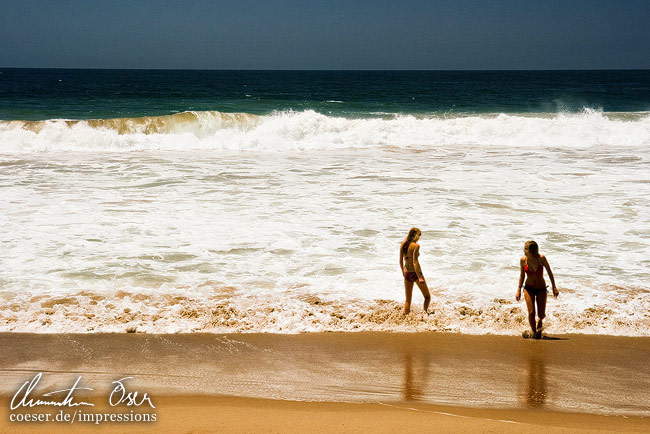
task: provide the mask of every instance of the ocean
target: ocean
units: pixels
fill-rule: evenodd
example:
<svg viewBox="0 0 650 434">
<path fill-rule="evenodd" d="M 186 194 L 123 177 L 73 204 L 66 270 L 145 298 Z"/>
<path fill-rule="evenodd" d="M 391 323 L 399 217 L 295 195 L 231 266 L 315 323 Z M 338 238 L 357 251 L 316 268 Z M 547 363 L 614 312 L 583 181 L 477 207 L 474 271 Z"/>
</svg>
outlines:
<svg viewBox="0 0 650 434">
<path fill-rule="evenodd" d="M 552 267 L 561 296 L 548 298 L 546 332 L 650 337 L 650 71 L 223 71 L 0 69 L 0 307 L 0 331 L 57 333 L 68 332 L 257 332 L 290 333 L 336 331 L 446 331 L 470 334 L 519 334 L 528 327 L 526 305 L 515 300 L 523 242 L 535 239 Z M 403 317 L 404 285 L 398 262 L 400 244 L 412 225 L 422 230 L 420 263 L 432 294 L 432 316 L 420 317 L 422 295 L 414 289 L 413 314 Z"/>
</svg>

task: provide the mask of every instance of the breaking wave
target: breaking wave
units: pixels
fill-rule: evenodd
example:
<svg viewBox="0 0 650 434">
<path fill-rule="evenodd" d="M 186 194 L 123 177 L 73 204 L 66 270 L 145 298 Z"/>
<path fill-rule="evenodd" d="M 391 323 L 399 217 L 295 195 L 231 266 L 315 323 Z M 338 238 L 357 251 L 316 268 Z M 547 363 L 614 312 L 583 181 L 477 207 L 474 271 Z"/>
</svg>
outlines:
<svg viewBox="0 0 650 434">
<path fill-rule="evenodd" d="M 310 110 L 299 112 L 287 111 L 261 116 L 244 113 L 202 112 L 186 112 L 164 116 L 86 120 L 0 121 L 0 153 L 30 153 L 68 151 L 79 152 L 118 152 L 164 150 L 184 151 L 197 150 L 267 151 L 388 147 L 426 147 L 452 145 L 466 146 L 553 147 L 581 147 L 601 145 L 650 146 L 650 114 L 646 112 L 628 113 L 608 113 L 587 109 L 579 114 L 495 114 L 467 116 L 427 116 L 397 115 L 379 118 L 348 118 L 323 115 Z"/>
</svg>

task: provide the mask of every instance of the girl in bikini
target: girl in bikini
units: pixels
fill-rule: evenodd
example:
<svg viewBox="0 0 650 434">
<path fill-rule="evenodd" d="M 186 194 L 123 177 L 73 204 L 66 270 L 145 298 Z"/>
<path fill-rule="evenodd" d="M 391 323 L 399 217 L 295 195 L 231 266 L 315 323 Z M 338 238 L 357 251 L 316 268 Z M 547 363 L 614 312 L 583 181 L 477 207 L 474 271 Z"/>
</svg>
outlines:
<svg viewBox="0 0 650 434">
<path fill-rule="evenodd" d="M 404 281 L 406 298 L 404 309 L 404 314 L 407 315 L 410 311 L 411 300 L 414 283 L 417 283 L 424 297 L 424 312 L 428 314 L 428 308 L 431 298 L 429 291 L 418 261 L 419 253 L 419 246 L 417 243 L 421 235 L 421 231 L 417 228 L 411 228 L 407 236 L 400 246 L 400 268 L 404 277 Z"/>
<path fill-rule="evenodd" d="M 537 339 L 541 338 L 541 332 L 545 315 L 547 296 L 546 285 L 543 275 L 543 269 L 546 268 L 548 275 L 551 281 L 553 294 L 556 298 L 559 293 L 556 287 L 553 274 L 549 264 L 545 256 L 539 254 L 538 244 L 534 241 L 527 241 L 524 246 L 524 255 L 520 260 L 520 275 L 518 287 L 515 300 L 519 301 L 521 297 L 521 290 L 523 284 L 525 297 L 529 315 L 528 316 L 533 336 Z M 537 307 L 537 316 L 539 319 L 536 323 L 536 305 Z"/>
</svg>

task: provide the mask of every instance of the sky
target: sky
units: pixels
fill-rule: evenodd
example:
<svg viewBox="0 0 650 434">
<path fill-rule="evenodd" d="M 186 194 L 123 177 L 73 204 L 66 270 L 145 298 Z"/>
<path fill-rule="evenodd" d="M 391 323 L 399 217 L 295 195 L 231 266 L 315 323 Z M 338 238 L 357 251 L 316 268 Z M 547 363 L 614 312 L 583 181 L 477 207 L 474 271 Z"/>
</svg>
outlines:
<svg viewBox="0 0 650 434">
<path fill-rule="evenodd" d="M 396 1 L 330 0 L 231 0 L 170 0 L 0 0 L 0 67 L 217 69 L 468 70 L 497 69 L 650 69 L 650 0 L 609 0 L 451 0 L 447 1 L 401 0 Z"/>
</svg>

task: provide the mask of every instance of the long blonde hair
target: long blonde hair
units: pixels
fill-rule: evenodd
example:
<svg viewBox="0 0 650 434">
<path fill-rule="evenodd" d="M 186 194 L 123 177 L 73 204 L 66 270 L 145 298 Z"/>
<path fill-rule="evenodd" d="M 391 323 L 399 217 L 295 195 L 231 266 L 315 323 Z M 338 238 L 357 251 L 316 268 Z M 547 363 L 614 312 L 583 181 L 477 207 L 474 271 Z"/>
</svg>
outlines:
<svg viewBox="0 0 650 434">
<path fill-rule="evenodd" d="M 533 256 L 534 257 L 538 259 L 540 258 L 538 245 L 535 241 L 531 240 L 525 242 L 524 248 L 528 250 Z"/>
<path fill-rule="evenodd" d="M 404 241 L 402 245 L 402 251 L 404 254 L 408 253 L 408 248 L 411 243 L 415 238 L 417 235 L 421 235 L 421 230 L 415 227 L 414 227 L 409 230 L 409 231 L 407 236 Z"/>
</svg>

